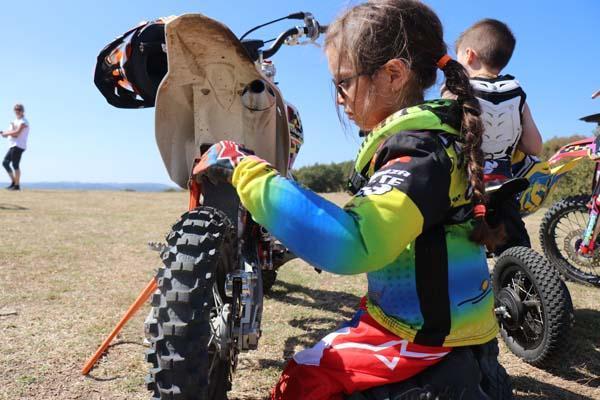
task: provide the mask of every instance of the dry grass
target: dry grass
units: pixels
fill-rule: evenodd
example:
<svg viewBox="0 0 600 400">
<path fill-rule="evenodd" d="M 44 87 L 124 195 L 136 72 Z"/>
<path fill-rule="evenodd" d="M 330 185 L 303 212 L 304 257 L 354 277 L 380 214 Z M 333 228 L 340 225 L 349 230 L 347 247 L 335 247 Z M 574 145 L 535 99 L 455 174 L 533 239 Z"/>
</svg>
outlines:
<svg viewBox="0 0 600 400">
<path fill-rule="evenodd" d="M 153 274 L 160 261 L 156 253 L 147 250 L 146 242 L 161 240 L 173 221 L 185 210 L 187 196 L 183 193 L 68 192 L 43 191 L 27 191 L 19 193 L 0 192 L 0 349 L 0 399 L 148 399 L 143 383 L 147 366 L 143 360 L 142 327 L 146 307 L 126 326 L 106 355 L 88 377 L 82 377 L 79 372 L 86 358 L 92 353 Z M 241 399 L 263 399 L 276 380 L 286 360 L 296 351 L 310 345 L 351 314 L 365 288 L 364 276 L 342 277 L 324 273 L 319 275 L 303 262 L 294 260 L 282 269 L 273 294 L 265 303 L 263 337 L 258 351 L 242 355 L 231 398 Z M 503 350 L 502 360 L 514 378 L 519 399 L 600 399 L 600 290 L 569 284 L 576 308 L 577 324 L 573 332 L 572 347 L 557 370 L 547 372 L 524 364 Z M 532 235 L 536 238 L 539 215 L 528 219 Z M 343 201 L 344 195 L 333 195 L 335 201 Z"/>
</svg>

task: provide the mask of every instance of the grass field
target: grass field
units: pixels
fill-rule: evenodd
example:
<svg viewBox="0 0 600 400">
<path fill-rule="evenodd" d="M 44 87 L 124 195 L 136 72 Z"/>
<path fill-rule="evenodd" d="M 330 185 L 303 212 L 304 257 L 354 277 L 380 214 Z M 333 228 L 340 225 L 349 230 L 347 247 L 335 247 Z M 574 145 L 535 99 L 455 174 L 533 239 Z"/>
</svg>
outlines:
<svg viewBox="0 0 600 400">
<path fill-rule="evenodd" d="M 128 324 L 89 377 L 82 377 L 79 372 L 86 358 L 92 354 L 139 292 L 151 278 L 160 263 L 158 254 L 147 249 L 147 241 L 161 241 L 171 225 L 186 208 L 186 193 L 80 192 L 29 191 L 18 193 L 2 191 L 0 199 L 0 399 L 149 399 L 143 381 L 147 366 L 143 358 L 143 319 L 148 310 L 147 306 Z M 282 268 L 272 296 L 265 301 L 263 334 L 258 351 L 242 354 L 231 399 L 264 399 L 277 379 L 287 359 L 295 352 L 311 344 L 351 315 L 365 289 L 365 276 L 343 277 L 324 273 L 320 275 L 302 261 L 294 260 Z M 548 372 L 524 364 L 503 349 L 501 359 L 513 377 L 518 399 L 600 399 L 600 290 L 569 283 L 576 310 L 576 321 L 569 349 L 554 370 Z M 527 220 L 532 237 L 536 239 L 540 215 L 534 215 Z M 343 195 L 333 195 L 333 201 L 343 201 Z"/>
</svg>

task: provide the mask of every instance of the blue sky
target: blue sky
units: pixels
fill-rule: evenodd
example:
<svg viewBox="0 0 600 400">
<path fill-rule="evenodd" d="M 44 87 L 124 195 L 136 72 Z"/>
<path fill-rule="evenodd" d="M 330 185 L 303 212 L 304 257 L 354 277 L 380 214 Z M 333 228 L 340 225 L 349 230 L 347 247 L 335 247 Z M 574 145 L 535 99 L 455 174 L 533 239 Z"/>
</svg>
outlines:
<svg viewBox="0 0 600 400">
<path fill-rule="evenodd" d="M 105 0 L 100 2 L 67 0 L 47 1 L 23 1 L 2 3 L 3 22 L 0 26 L 3 55 L 0 59 L 0 129 L 6 129 L 13 118 L 12 107 L 15 102 L 24 102 L 31 127 L 29 147 L 22 160 L 23 182 L 32 181 L 145 182 L 170 183 L 155 145 L 153 129 L 153 110 L 122 110 L 110 107 L 92 84 L 92 73 L 97 53 L 111 40 L 142 20 L 191 12 L 201 12 L 226 24 L 238 35 L 253 26 L 295 11 L 310 11 L 324 24 L 331 20 L 350 2 L 341 0 L 288 2 L 266 0 L 226 1 L 187 1 Z M 600 111 L 600 100 L 590 100 L 591 93 L 600 87 L 600 53 L 597 27 L 600 22 L 600 1 L 588 0 L 568 2 L 548 1 L 544 2 L 504 0 L 479 2 L 432 0 L 428 2 L 444 22 L 446 42 L 451 45 L 462 30 L 479 19 L 486 17 L 498 18 L 508 23 L 517 37 L 517 47 L 512 61 L 505 70 L 518 78 L 528 94 L 528 103 L 545 138 L 576 133 L 590 135 L 593 126 L 577 121 L 579 117 Z M 275 56 L 280 86 L 286 98 L 299 107 L 305 130 L 305 142 L 296 165 L 352 159 L 360 141 L 351 132 L 343 132 L 334 109 L 326 61 L 320 48 L 306 47 L 286 47 Z M 255 37 L 270 38 L 295 23 L 283 22 L 274 27 L 257 33 Z M 0 139 L 0 151 L 2 156 L 8 147 L 7 141 Z M 8 178 L 0 172 L 0 182 Z"/>
</svg>

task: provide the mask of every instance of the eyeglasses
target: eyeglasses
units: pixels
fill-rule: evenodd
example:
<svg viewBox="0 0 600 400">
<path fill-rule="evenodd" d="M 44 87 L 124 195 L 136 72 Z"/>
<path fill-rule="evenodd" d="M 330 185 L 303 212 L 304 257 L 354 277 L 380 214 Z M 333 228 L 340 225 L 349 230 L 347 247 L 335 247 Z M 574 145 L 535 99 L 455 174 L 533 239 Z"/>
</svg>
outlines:
<svg viewBox="0 0 600 400">
<path fill-rule="evenodd" d="M 344 98 L 348 98 L 348 90 L 350 86 L 350 83 L 355 79 L 361 76 L 371 75 L 367 73 L 360 73 L 355 75 L 344 78 L 337 81 L 334 79 L 332 79 L 332 82 L 336 90 L 337 94 L 343 97 Z"/>
<path fill-rule="evenodd" d="M 357 78 L 361 76 L 373 76 L 381 67 L 376 68 L 373 72 L 367 73 L 369 72 L 364 72 L 341 79 L 337 81 L 332 78 L 332 81 L 337 93 L 344 98 L 348 98 L 348 90 L 352 81 Z"/>
</svg>

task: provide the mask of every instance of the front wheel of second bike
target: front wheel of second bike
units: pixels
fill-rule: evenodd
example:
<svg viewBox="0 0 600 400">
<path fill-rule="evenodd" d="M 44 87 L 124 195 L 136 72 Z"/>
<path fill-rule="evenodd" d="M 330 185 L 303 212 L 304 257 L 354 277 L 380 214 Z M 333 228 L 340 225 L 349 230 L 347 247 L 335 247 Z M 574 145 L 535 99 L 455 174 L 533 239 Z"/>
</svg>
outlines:
<svg viewBox="0 0 600 400">
<path fill-rule="evenodd" d="M 552 206 L 545 214 L 540 227 L 540 241 L 545 254 L 552 263 L 558 267 L 566 278 L 575 281 L 600 287 L 600 243 L 595 243 L 595 249 L 587 254 L 581 254 L 580 247 L 590 218 L 588 204 L 591 196 L 581 195 L 564 198 Z"/>
</svg>

